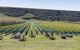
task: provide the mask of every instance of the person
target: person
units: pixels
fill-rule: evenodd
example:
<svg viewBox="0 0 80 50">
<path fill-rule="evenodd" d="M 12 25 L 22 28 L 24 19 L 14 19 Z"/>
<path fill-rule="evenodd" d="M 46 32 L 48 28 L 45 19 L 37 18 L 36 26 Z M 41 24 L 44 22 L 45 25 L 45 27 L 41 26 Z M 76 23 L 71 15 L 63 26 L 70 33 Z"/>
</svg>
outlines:
<svg viewBox="0 0 80 50">
<path fill-rule="evenodd" d="M 3 36 L 1 34 L 0 36 L 0 40 L 3 40 Z"/>
<path fill-rule="evenodd" d="M 19 41 L 26 41 L 26 38 L 24 34 L 22 38 L 19 38 Z"/>
<path fill-rule="evenodd" d="M 30 37 L 33 38 L 37 37 L 33 34 L 33 31 L 31 31 Z"/>
<path fill-rule="evenodd" d="M 62 39 L 66 39 L 66 35 L 64 34 L 62 35 L 61 36 Z"/>
<path fill-rule="evenodd" d="M 13 33 L 11 33 L 11 38 L 9 39 L 14 39 L 15 38 L 15 34 Z"/>
<path fill-rule="evenodd" d="M 19 31 L 16 35 L 17 38 L 21 38 L 21 35 Z"/>
</svg>

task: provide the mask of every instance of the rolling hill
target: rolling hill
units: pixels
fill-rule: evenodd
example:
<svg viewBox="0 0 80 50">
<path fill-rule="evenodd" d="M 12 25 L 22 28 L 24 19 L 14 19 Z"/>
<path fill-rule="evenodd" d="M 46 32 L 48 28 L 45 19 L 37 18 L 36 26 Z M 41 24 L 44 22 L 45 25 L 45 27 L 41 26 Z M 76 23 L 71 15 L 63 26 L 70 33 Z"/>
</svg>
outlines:
<svg viewBox="0 0 80 50">
<path fill-rule="evenodd" d="M 0 13 L 2 13 L 8 16 L 16 17 L 20 17 L 24 19 L 34 19 L 45 20 L 58 21 L 80 21 L 80 11 L 72 11 L 60 10 L 56 10 L 42 9 L 38 9 L 26 8 L 22 8 L 8 7 L 0 7 Z"/>
</svg>

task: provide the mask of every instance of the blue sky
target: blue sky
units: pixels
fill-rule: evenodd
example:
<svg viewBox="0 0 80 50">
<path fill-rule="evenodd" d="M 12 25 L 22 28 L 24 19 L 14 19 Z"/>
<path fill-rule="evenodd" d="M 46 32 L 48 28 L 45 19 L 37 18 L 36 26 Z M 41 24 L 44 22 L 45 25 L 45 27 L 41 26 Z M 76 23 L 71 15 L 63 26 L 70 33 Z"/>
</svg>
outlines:
<svg viewBox="0 0 80 50">
<path fill-rule="evenodd" d="M 40 9 L 38 8 L 43 9 L 52 9 L 65 10 L 73 10 L 80 11 L 80 0 L 0 0 L 0 6 L 4 6 L 8 7 L 6 6 L 11 7 L 18 7 L 31 8 L 37 8 Z"/>
</svg>

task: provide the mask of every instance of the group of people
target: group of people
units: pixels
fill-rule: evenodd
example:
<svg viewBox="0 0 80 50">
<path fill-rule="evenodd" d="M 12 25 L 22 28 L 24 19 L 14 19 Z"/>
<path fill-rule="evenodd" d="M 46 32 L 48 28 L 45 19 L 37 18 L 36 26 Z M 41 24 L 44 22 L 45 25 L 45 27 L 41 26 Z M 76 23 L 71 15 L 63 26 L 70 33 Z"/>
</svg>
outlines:
<svg viewBox="0 0 80 50">
<path fill-rule="evenodd" d="M 18 39 L 20 41 L 26 41 L 26 39 L 27 39 L 25 35 L 21 35 L 21 33 L 19 31 L 18 33 L 14 34 L 16 33 L 11 33 L 11 39 Z M 51 33 L 47 31 L 43 31 L 46 33 L 42 33 L 47 37 L 49 37 L 49 39 L 53 40 L 57 39 L 54 37 L 54 32 L 51 32 Z M 63 39 L 66 39 L 68 37 L 69 38 L 73 38 L 73 35 L 71 34 L 65 34 L 61 35 L 62 40 Z M 31 31 L 30 37 L 35 38 L 36 37 L 33 33 L 33 31 Z M 3 36 L 1 34 L 0 36 L 0 40 L 3 40 Z"/>
<path fill-rule="evenodd" d="M 11 38 L 9 39 L 18 39 L 20 41 L 26 41 L 26 39 L 27 39 L 25 35 L 21 35 L 21 33 L 20 32 L 16 33 L 12 32 L 11 34 Z M 32 34 L 34 33 L 31 31 L 30 37 L 33 38 L 37 37 L 36 36 Z M 0 40 L 3 40 L 3 36 L 1 34 L 0 36 Z"/>
<path fill-rule="evenodd" d="M 11 39 L 19 39 L 19 41 L 26 41 L 26 36 L 25 35 L 21 36 L 22 35 L 18 32 L 17 34 L 13 33 L 11 35 Z"/>
<path fill-rule="evenodd" d="M 73 35 L 71 34 L 65 34 L 61 35 L 61 37 L 62 39 L 73 38 Z"/>
</svg>

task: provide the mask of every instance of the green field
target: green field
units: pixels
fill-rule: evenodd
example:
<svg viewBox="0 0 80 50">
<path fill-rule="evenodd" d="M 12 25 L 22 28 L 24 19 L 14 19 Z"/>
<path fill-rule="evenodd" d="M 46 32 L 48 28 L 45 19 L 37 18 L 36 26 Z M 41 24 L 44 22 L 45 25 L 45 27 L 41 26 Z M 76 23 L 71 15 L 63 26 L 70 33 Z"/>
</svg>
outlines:
<svg viewBox="0 0 80 50">
<path fill-rule="evenodd" d="M 3 35 L 4 39 L 3 37 L 3 40 L 0 40 L 0 50 L 80 50 L 80 30 L 79 32 L 80 28 L 80 24 L 78 23 L 76 24 L 75 22 L 71 22 L 59 21 L 29 21 L 31 22 L 27 22 L 22 24 L 9 25 L 5 26 L 1 26 L 0 29 L 0 34 Z M 12 31 L 13 32 L 16 34 L 19 32 L 22 34 L 20 35 L 26 35 L 26 37 L 27 41 L 22 41 L 24 42 L 20 41 L 18 40 L 20 39 L 10 39 Z M 66 39 L 62 39 L 61 36 L 64 35 L 68 35 L 66 34 L 71 35 L 74 37 L 72 38 L 66 37 Z M 31 33 L 32 30 L 32 34 L 36 37 L 32 38 L 30 37 Z M 52 40 L 50 39 L 51 37 L 55 37 L 55 40 Z M 49 35 L 49 37 L 45 37 L 47 36 L 45 35 Z M 44 31 L 48 31 L 48 34 L 46 32 Z M 54 34 L 53 36 L 51 35 Z"/>
</svg>

